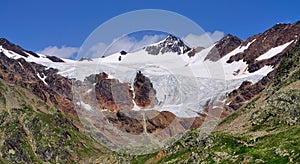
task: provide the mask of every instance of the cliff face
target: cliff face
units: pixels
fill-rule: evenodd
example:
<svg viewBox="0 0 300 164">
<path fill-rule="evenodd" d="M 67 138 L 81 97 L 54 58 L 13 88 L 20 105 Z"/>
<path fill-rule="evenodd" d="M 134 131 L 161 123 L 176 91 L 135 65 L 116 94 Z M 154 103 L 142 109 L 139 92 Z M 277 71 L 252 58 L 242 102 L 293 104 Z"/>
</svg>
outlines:
<svg viewBox="0 0 300 164">
<path fill-rule="evenodd" d="M 135 95 L 134 100 L 136 104 L 140 107 L 144 108 L 153 106 L 157 104 L 156 93 L 155 89 L 154 89 L 152 84 L 149 78 L 145 76 L 139 71 L 138 73 L 137 71 L 136 77 L 134 83 L 134 91 Z"/>
<path fill-rule="evenodd" d="M 118 111 L 122 109 L 132 109 L 133 107 L 133 103 L 132 98 L 133 100 L 133 94 L 131 88 L 131 86 L 127 83 L 121 83 L 119 80 L 115 79 L 107 79 L 107 74 L 103 73 L 102 72 L 102 77 L 100 73 L 100 75 L 96 75 L 96 83 L 95 88 L 96 96 L 100 109 L 107 109 L 115 111 Z"/>
</svg>

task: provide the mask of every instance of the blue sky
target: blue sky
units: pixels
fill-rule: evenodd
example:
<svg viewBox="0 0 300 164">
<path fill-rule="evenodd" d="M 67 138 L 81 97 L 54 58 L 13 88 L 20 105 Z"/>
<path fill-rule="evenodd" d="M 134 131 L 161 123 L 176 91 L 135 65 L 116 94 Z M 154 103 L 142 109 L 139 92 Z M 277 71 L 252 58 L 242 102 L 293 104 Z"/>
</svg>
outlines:
<svg viewBox="0 0 300 164">
<path fill-rule="evenodd" d="M 4 37 L 17 44 L 27 49 L 35 51 L 41 50 L 49 46 L 57 46 L 80 47 L 89 34 L 102 23 L 117 15 L 133 10 L 144 9 L 161 9 L 173 11 L 185 16 L 191 19 L 201 26 L 204 30 L 209 32 L 220 31 L 224 32 L 224 34 L 231 33 L 243 39 L 253 35 L 264 31 L 277 23 L 292 23 L 300 20 L 300 14 L 299 10 L 300 2 L 296 0 L 284 1 L 254 1 L 240 1 L 236 0 L 228 1 L 217 1 L 211 0 L 207 1 L 191 0 L 187 1 L 179 0 L 165 0 L 161 1 L 155 0 L 148 1 L 144 0 L 120 0 L 108 1 L 92 0 L 88 1 L 64 0 L 51 0 L 47 1 L 35 0 L 22 1 L 18 0 L 1 1 L 1 14 L 0 37 Z"/>
</svg>

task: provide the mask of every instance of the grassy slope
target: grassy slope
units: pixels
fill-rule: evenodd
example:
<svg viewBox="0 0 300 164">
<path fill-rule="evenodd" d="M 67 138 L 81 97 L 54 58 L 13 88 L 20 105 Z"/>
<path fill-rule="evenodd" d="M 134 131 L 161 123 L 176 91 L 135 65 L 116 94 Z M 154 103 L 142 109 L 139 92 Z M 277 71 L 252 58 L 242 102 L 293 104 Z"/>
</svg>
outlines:
<svg viewBox="0 0 300 164">
<path fill-rule="evenodd" d="M 99 145 L 90 137 L 76 127 L 72 122 L 77 120 L 75 118 L 71 118 L 56 109 L 45 104 L 28 91 L 18 87 L 8 85 L 1 81 L 0 82 L 0 163 L 40 163 L 45 162 L 58 163 L 76 163 L 84 161 L 89 161 L 93 160 L 92 157 L 107 153 L 107 150 Z"/>
<path fill-rule="evenodd" d="M 262 93 L 256 97 L 244 107 L 221 122 L 213 133 L 207 136 L 201 136 L 197 130 L 190 131 L 184 137 L 174 144 L 166 148 L 161 152 L 155 154 L 132 157 L 132 161 L 136 163 L 188 163 L 186 162 L 219 163 L 300 163 L 300 59 L 300 42 L 296 47 L 285 55 L 285 57 L 278 69 L 274 82 Z"/>
</svg>

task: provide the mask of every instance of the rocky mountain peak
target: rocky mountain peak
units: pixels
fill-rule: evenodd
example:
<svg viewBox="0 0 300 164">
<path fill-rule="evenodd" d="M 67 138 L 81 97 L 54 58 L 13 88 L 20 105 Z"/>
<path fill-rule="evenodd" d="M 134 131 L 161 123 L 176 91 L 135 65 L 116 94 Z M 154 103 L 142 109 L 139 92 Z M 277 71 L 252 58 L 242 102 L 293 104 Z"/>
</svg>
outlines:
<svg viewBox="0 0 300 164">
<path fill-rule="evenodd" d="M 215 46 L 209 53 L 206 57 L 205 60 L 216 61 L 224 56 L 235 49 L 243 43 L 243 42 L 244 41 L 239 38 L 230 34 L 228 34 L 219 41 L 217 42 Z"/>
<path fill-rule="evenodd" d="M 275 69 L 264 77 L 261 80 L 254 84 L 247 83 L 247 85 L 242 85 L 236 90 L 232 91 L 229 95 L 229 97 L 233 97 L 231 102 L 229 106 L 233 109 L 237 110 L 246 102 L 252 98 L 257 95 L 273 81 L 276 71 L 283 59 L 285 54 L 292 49 L 299 43 L 300 29 L 300 22 L 293 24 L 277 24 L 268 30 L 263 33 L 250 37 L 247 41 L 242 44 L 242 46 L 246 46 L 250 43 L 249 47 L 243 52 L 237 54 L 230 57 L 227 63 L 229 63 L 242 60 L 247 63 L 247 70 L 250 72 L 254 72 L 266 66 L 271 66 Z M 274 55 L 259 60 L 259 56 L 260 57 L 266 54 L 270 53 L 270 51 L 274 53 Z M 281 51 L 275 51 L 277 48 L 282 46 L 285 45 Z"/>
<path fill-rule="evenodd" d="M 254 72 L 266 65 L 270 65 L 275 66 L 280 62 L 280 56 L 285 52 L 291 48 L 300 38 L 300 23 L 298 22 L 294 24 L 277 24 L 268 30 L 263 33 L 255 35 L 256 36 L 251 37 L 241 45 L 245 46 L 251 43 L 248 49 L 246 49 L 243 53 L 239 53 L 235 55 L 230 57 L 230 59 L 226 62 L 230 63 L 241 60 L 246 61 L 248 65 L 248 72 Z M 288 43 L 291 42 L 289 46 L 275 56 L 269 59 L 261 60 L 255 60 L 260 56 L 266 53 L 273 48 L 281 46 Z"/>
<path fill-rule="evenodd" d="M 27 56 L 31 55 L 35 57 L 40 58 L 38 57 L 40 56 L 35 53 L 31 51 L 25 50 L 19 46 L 12 43 L 6 39 L 4 38 L 0 38 L 0 46 L 1 46 L 7 50 L 12 51 L 24 57 L 29 57 Z"/>
<path fill-rule="evenodd" d="M 4 49 L 9 51 L 9 53 L 13 52 L 21 56 L 23 57 L 21 58 L 27 58 L 31 56 L 35 57 L 36 58 L 41 58 L 41 56 L 34 52 L 27 50 L 26 50 L 19 46 L 13 43 L 12 43 L 8 40 L 4 38 L 0 38 L 0 47 L 4 48 L 0 50 L 1 53 L 3 50 Z M 45 55 L 44 57 L 49 59 L 50 61 L 55 62 L 63 62 L 65 61 L 55 56 L 53 56 Z"/>
<path fill-rule="evenodd" d="M 185 44 L 182 40 L 173 35 L 169 35 L 166 39 L 158 43 L 144 48 L 148 53 L 148 54 L 155 55 L 167 53 L 169 52 L 176 53 L 179 55 L 184 54 L 189 51 L 191 50 L 191 48 Z"/>
</svg>

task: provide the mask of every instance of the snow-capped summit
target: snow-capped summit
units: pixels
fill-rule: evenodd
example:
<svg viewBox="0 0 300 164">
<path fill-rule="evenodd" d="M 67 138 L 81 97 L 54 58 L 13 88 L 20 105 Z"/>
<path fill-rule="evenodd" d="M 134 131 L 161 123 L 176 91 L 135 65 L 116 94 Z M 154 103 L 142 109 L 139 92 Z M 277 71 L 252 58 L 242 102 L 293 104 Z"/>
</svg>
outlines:
<svg viewBox="0 0 300 164">
<path fill-rule="evenodd" d="M 169 52 L 176 53 L 179 55 L 184 54 L 187 52 L 188 52 L 192 49 L 190 47 L 186 45 L 183 41 L 176 37 L 172 35 L 169 35 L 166 39 L 158 43 L 148 46 L 144 48 L 148 53 L 149 54 L 155 55 L 167 53 Z"/>
<path fill-rule="evenodd" d="M 8 57 L 13 59 L 17 59 L 22 58 L 29 62 L 35 62 L 39 64 L 47 62 L 53 63 L 54 62 L 61 62 L 61 63 L 65 62 L 65 61 L 55 56 L 44 55 L 38 54 L 34 52 L 26 50 L 19 46 L 12 43 L 6 39 L 4 38 L 0 38 L 0 52 L 4 54 Z"/>
<path fill-rule="evenodd" d="M 177 37 L 170 35 L 160 42 L 152 44 L 134 52 L 127 52 L 123 51 L 101 58 L 83 58 L 79 61 L 57 58 L 28 51 L 12 43 L 5 39 L 0 39 L 0 65 L 6 66 L 2 77 L 8 81 L 15 80 L 24 86 L 23 82 L 27 80 L 30 84 L 34 81 L 40 85 L 44 85 L 39 92 L 47 91 L 50 88 L 57 88 L 62 95 L 72 95 L 70 90 L 72 85 L 71 80 L 75 80 L 83 82 L 89 76 L 105 72 L 107 76 L 102 84 L 108 85 L 112 82 L 121 88 L 118 87 L 114 89 L 121 89 L 126 96 L 121 98 L 127 98 L 120 102 L 134 108 L 140 103 L 123 103 L 137 95 L 133 94 L 128 97 L 127 90 L 134 91 L 127 86 L 134 87 L 136 72 L 140 71 L 151 81 L 152 87 L 149 83 L 145 84 L 147 91 L 151 91 L 151 86 L 156 92 L 156 96 L 159 106 L 155 110 L 171 112 L 177 116 L 184 117 L 188 117 L 197 116 L 202 111 L 202 107 L 207 103 L 203 100 L 208 98 L 214 101 L 225 96 L 224 87 L 227 93 L 238 87 L 246 80 L 252 82 L 253 94 L 244 96 L 246 100 L 259 93 L 261 88 L 268 84 L 265 79 L 272 79 L 273 72 L 275 71 L 284 56 L 284 53 L 291 49 L 299 40 L 300 23 L 293 24 L 277 25 L 263 33 L 254 36 L 244 41 L 233 35 L 228 35 L 219 41 L 209 47 L 205 48 L 200 47 L 192 49 Z M 231 109 L 236 109 L 240 106 L 233 102 L 241 103 L 239 97 L 230 104 Z M 7 70 L 13 70 L 15 75 L 15 79 L 6 74 Z M 102 94 L 111 94 L 110 89 L 115 87 L 104 87 L 108 92 Z M 88 89 L 84 93 L 93 93 L 93 90 Z M 192 100 L 190 95 L 196 95 Z M 42 95 L 38 95 L 45 99 L 47 98 Z M 12 65 L 17 68 L 11 69 Z M 94 87 L 93 82 L 90 87 Z M 60 98 L 62 102 L 66 100 Z M 149 106 L 143 102 L 144 106 Z M 196 106 L 193 102 L 197 102 Z M 248 85 L 251 83 L 244 83 Z"/>
</svg>

